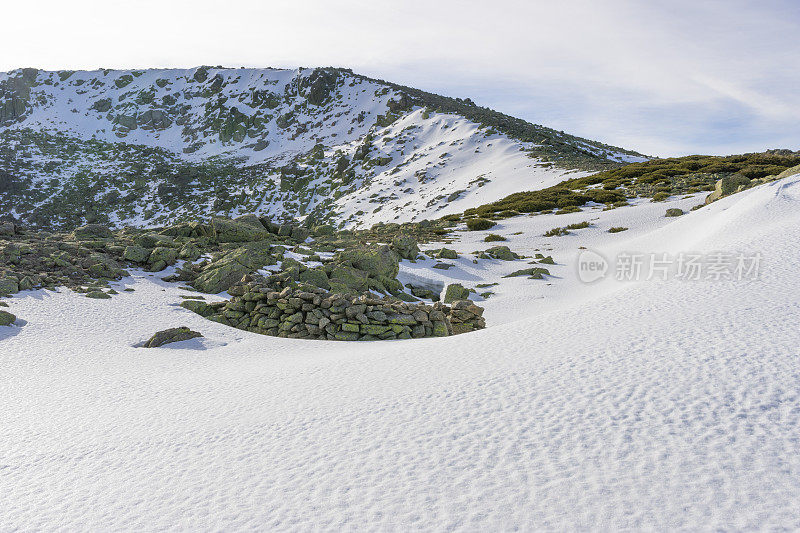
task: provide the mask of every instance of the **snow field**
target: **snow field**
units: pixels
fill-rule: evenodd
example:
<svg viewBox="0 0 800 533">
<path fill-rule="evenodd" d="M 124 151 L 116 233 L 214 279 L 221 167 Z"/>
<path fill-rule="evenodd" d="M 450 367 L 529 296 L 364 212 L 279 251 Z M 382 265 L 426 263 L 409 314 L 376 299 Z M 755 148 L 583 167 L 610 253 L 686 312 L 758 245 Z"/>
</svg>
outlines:
<svg viewBox="0 0 800 533">
<path fill-rule="evenodd" d="M 559 278 L 543 282 L 512 278 L 485 302 L 489 329 L 449 338 L 373 343 L 301 341 L 260 336 L 214 324 L 176 306 L 181 291 L 141 272 L 122 282 L 136 291 L 98 302 L 73 293 L 24 292 L 11 300 L 11 311 L 28 322 L 0 334 L 0 384 L 4 406 L 0 413 L 0 530 L 511 530 L 800 529 L 800 393 L 798 273 L 800 178 L 787 178 L 722 200 L 678 219 L 662 219 L 665 204 L 645 204 L 598 214 L 597 226 L 557 240 L 540 237 L 542 230 L 585 219 L 580 215 L 520 217 L 504 222 L 497 233 L 508 233 L 512 250 L 543 248 L 550 240 Z M 668 281 L 579 285 L 568 256 L 582 244 L 603 250 L 759 250 L 764 256 L 761 278 L 745 282 Z M 204 333 L 205 339 L 152 350 L 133 348 L 156 330 L 185 324 Z M 478 249 L 477 236 L 467 232 L 453 247 L 463 252 Z M 629 226 L 628 233 L 604 235 L 605 224 Z M 497 262 L 495 273 L 523 267 Z M 529 241 L 510 235 L 522 230 Z"/>
</svg>

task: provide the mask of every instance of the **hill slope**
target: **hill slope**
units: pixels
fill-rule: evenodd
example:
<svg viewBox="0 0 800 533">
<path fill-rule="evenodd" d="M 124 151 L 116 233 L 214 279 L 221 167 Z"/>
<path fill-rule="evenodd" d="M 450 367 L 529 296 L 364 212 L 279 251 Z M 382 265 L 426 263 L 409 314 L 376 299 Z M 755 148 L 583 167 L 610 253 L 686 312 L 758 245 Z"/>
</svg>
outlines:
<svg viewBox="0 0 800 533">
<path fill-rule="evenodd" d="M 48 72 L 28 68 L 0 74 L 0 210 L 29 223 L 45 227 L 66 227 L 90 221 L 137 225 L 158 225 L 188 217 L 255 212 L 266 216 L 307 218 L 350 226 L 389 220 L 415 220 L 463 211 L 517 191 L 541 188 L 560 182 L 568 171 L 604 170 L 647 158 L 639 154 L 551 130 L 474 105 L 471 101 L 444 97 L 332 68 L 285 70 L 198 67 L 193 69 L 68 71 Z"/>
</svg>

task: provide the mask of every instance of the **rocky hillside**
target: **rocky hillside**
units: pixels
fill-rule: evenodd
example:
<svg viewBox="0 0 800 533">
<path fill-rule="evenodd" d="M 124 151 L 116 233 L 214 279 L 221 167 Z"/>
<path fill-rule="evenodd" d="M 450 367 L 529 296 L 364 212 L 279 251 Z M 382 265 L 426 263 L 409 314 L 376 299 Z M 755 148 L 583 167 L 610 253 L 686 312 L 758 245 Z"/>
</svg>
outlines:
<svg viewBox="0 0 800 533">
<path fill-rule="evenodd" d="M 562 181 L 567 173 L 574 177 L 646 159 L 639 154 L 564 134 L 483 108 L 465 100 L 444 97 L 331 68 L 286 70 L 203 68 L 152 70 L 44 71 L 27 68 L 0 74 L 0 213 L 30 225 L 60 230 L 95 221 L 115 225 L 154 226 L 212 215 L 236 216 L 247 212 L 274 218 L 292 218 L 349 227 L 384 221 L 411 221 L 457 213 L 518 191 L 545 187 Z"/>
</svg>

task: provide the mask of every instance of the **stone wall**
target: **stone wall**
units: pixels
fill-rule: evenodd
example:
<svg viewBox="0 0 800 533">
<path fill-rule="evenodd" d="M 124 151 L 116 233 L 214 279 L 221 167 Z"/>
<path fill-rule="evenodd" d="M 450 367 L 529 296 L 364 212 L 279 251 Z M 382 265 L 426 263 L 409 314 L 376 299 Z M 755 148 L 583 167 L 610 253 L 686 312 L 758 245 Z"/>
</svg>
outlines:
<svg viewBox="0 0 800 533">
<path fill-rule="evenodd" d="M 196 300 L 186 300 L 182 306 L 220 323 L 257 333 L 282 337 L 336 340 L 369 340 L 404 339 L 454 335 L 484 328 L 483 309 L 468 300 L 455 301 L 451 307 L 438 302 L 431 305 L 404 302 L 391 298 L 378 298 L 364 295 L 350 296 L 314 288 L 294 289 L 288 286 L 279 292 L 267 285 L 252 281 L 232 286 L 228 292 L 233 296 L 229 301 L 209 304 Z"/>
</svg>

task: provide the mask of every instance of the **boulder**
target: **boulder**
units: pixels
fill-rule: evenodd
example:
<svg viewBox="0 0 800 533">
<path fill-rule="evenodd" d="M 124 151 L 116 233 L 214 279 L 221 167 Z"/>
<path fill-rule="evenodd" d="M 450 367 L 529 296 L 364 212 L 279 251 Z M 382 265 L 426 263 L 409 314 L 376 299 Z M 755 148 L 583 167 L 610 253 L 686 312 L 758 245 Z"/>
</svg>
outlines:
<svg viewBox="0 0 800 533">
<path fill-rule="evenodd" d="M 551 275 L 547 269 L 539 267 L 534 267 L 532 268 L 528 268 L 515 271 L 507 275 L 503 276 L 505 278 L 525 276 L 529 276 L 535 279 L 543 279 L 542 276 L 545 275 Z"/>
<path fill-rule="evenodd" d="M 330 290 L 330 283 L 328 277 L 323 269 L 319 268 L 309 268 L 304 271 L 299 273 L 299 280 L 308 283 L 326 290 Z"/>
<path fill-rule="evenodd" d="M 16 232 L 16 228 L 14 222 L 0 222 L 0 236 L 14 236 Z"/>
<path fill-rule="evenodd" d="M 14 278 L 8 277 L 0 278 L 0 296 L 7 296 L 19 292 L 18 280 Z"/>
<path fill-rule="evenodd" d="M 201 257 L 202 253 L 200 249 L 194 244 L 190 242 L 185 244 L 180 250 L 178 255 L 181 259 L 185 259 L 189 261 L 194 261 Z"/>
<path fill-rule="evenodd" d="M 155 247 L 149 255 L 148 261 L 153 271 L 159 271 L 169 265 L 173 264 L 177 259 L 179 251 L 175 249 L 164 247 Z M 155 266 L 162 266 L 156 270 Z"/>
<path fill-rule="evenodd" d="M 135 263 L 145 263 L 150 255 L 151 251 L 141 246 L 137 245 L 131 245 L 126 247 L 123 256 L 124 259 Z"/>
<path fill-rule="evenodd" d="M 405 234 L 401 233 L 396 235 L 392 241 L 391 247 L 401 258 L 411 260 L 415 259 L 419 254 L 419 248 L 416 240 Z"/>
<path fill-rule="evenodd" d="M 147 233 L 137 237 L 135 240 L 135 244 L 144 248 L 151 249 L 158 246 L 169 247 L 175 246 L 174 240 L 171 236 L 153 233 Z"/>
<path fill-rule="evenodd" d="M 391 278 L 396 278 L 399 271 L 399 255 L 389 247 L 384 245 L 379 246 L 365 247 L 345 250 L 337 254 L 335 262 L 347 264 L 355 268 L 363 271 L 373 277 L 385 276 Z"/>
<path fill-rule="evenodd" d="M 800 174 L 800 165 L 796 165 L 796 166 L 788 168 L 776 176 L 775 179 L 781 179 L 787 177 L 792 176 L 796 174 Z"/>
<path fill-rule="evenodd" d="M 751 180 L 745 176 L 737 173 L 735 173 L 718 180 L 716 183 L 714 192 L 708 195 L 705 201 L 706 204 L 710 203 L 728 195 L 735 193 L 742 187 L 746 188 L 751 185 Z"/>
<path fill-rule="evenodd" d="M 21 291 L 33 289 L 37 285 L 37 281 L 32 278 L 33 277 L 28 276 L 24 276 L 19 282 L 19 290 Z"/>
<path fill-rule="evenodd" d="M 461 285 L 456 283 L 457 284 L 451 284 L 446 287 L 443 303 L 449 303 L 453 302 L 457 300 L 464 300 L 469 298 L 469 292 L 466 288 Z"/>
<path fill-rule="evenodd" d="M 171 328 L 157 332 L 144 344 L 144 348 L 156 348 L 171 343 L 192 339 L 192 338 L 203 337 L 203 335 L 198 332 L 194 331 L 187 327 L 183 326 L 184 327 Z"/>
<path fill-rule="evenodd" d="M 246 214 L 240 216 L 233 219 L 234 222 L 245 225 L 257 230 L 263 230 L 268 228 L 262 223 L 260 218 L 253 214 Z"/>
<path fill-rule="evenodd" d="M 307 228 L 299 226 L 293 226 L 291 233 L 291 238 L 298 242 L 305 242 L 309 235 L 309 231 Z"/>
<path fill-rule="evenodd" d="M 449 259 L 454 260 L 460 258 L 456 251 L 446 248 L 442 248 L 437 252 L 436 257 L 443 259 Z"/>
<path fill-rule="evenodd" d="M 87 225 L 77 228 L 73 232 L 74 237 L 79 240 L 89 240 L 105 238 L 111 238 L 113 235 L 109 228 L 100 224 L 87 224 Z"/>
<path fill-rule="evenodd" d="M 13 324 L 16 320 L 16 316 L 4 310 L 0 310 L 0 326 L 9 326 Z"/>
<path fill-rule="evenodd" d="M 368 288 L 367 273 L 345 264 L 337 265 L 337 266 L 331 271 L 329 284 L 331 292 L 342 293 L 364 293 Z"/>
<path fill-rule="evenodd" d="M 218 293 L 224 291 L 241 280 L 243 276 L 249 274 L 266 265 L 275 263 L 270 253 L 270 247 L 269 243 L 256 242 L 247 244 L 229 252 L 217 260 L 209 264 L 199 276 L 192 282 L 192 286 L 197 290 L 208 293 Z"/>
<path fill-rule="evenodd" d="M 248 217 L 242 221 L 219 218 L 214 218 L 211 222 L 214 232 L 214 237 L 216 241 L 221 243 L 228 242 L 246 242 L 262 240 L 268 238 L 270 234 L 257 217 L 253 216 L 252 219 Z M 259 224 L 256 227 L 255 223 Z"/>
<path fill-rule="evenodd" d="M 485 253 L 489 256 L 495 259 L 506 261 L 510 261 L 515 260 L 520 258 L 520 256 L 510 250 L 508 246 L 495 246 L 486 250 Z"/>
</svg>

